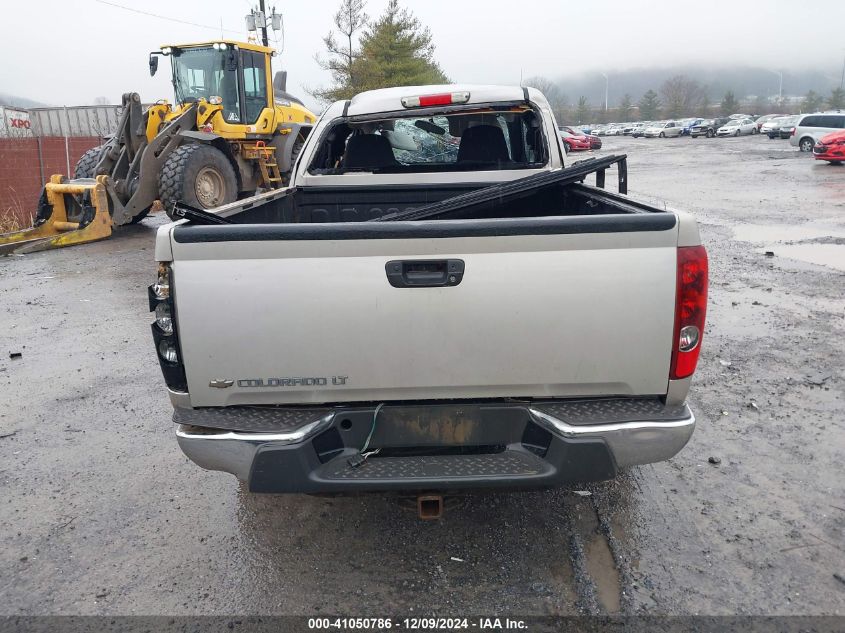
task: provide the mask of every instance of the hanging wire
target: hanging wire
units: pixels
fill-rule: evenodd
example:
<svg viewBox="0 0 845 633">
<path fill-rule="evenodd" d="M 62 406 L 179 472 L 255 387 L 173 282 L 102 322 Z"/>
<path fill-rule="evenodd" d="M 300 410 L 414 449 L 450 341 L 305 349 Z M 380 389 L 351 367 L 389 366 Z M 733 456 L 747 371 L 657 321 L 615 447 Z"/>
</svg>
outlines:
<svg viewBox="0 0 845 633">
<path fill-rule="evenodd" d="M 93 0 L 96 2 L 135 13 L 159 19 L 216 31 L 220 28 L 221 31 L 232 33 L 240 34 L 240 31 L 214 26 L 202 24 L 145 11 L 126 6 L 107 0 Z"/>
<path fill-rule="evenodd" d="M 376 422 L 378 415 L 380 411 L 384 405 L 384 403 L 380 403 L 376 408 L 374 412 L 373 417 L 372 423 L 370 431 L 362 448 L 360 452 L 363 454 L 367 451 L 368 448 L 376 427 Z"/>
</svg>

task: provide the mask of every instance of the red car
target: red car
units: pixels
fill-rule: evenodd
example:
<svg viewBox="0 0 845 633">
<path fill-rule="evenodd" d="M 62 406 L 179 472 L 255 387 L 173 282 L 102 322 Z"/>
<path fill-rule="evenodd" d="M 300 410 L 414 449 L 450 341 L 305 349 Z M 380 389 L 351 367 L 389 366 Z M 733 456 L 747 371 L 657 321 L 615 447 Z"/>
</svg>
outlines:
<svg viewBox="0 0 845 633">
<path fill-rule="evenodd" d="M 560 129 L 561 138 L 566 148 L 567 153 L 571 151 L 582 151 L 591 149 L 591 144 L 586 135 L 577 135 Z"/>
<path fill-rule="evenodd" d="M 845 162 L 845 130 L 829 133 L 820 139 L 813 149 L 814 158 L 818 160 L 824 160 L 836 165 Z"/>
<path fill-rule="evenodd" d="M 601 140 L 597 137 L 585 134 L 581 131 L 577 131 L 570 127 L 560 126 L 559 131 L 562 139 L 568 151 L 581 151 L 601 148 Z"/>
<path fill-rule="evenodd" d="M 576 136 L 583 136 L 589 139 L 590 143 L 590 149 L 601 149 L 602 145 L 601 138 L 595 135 L 587 134 L 579 128 L 575 128 L 570 126 L 560 126 L 559 130 L 564 131 Z"/>
</svg>

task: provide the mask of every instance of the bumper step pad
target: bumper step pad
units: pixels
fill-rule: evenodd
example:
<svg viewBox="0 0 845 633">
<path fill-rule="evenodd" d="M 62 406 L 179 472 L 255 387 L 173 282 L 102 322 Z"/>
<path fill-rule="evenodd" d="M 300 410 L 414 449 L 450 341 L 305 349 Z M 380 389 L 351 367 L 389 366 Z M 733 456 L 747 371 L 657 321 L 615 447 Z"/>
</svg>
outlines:
<svg viewBox="0 0 845 633">
<path fill-rule="evenodd" d="M 324 417 L 329 413 L 329 409 L 302 408 L 257 407 L 226 407 L 220 408 L 186 409 L 174 409 L 173 420 L 175 424 L 225 430 L 256 433 L 280 433 L 295 430 Z"/>
<path fill-rule="evenodd" d="M 403 457 L 371 457 L 359 468 L 352 468 L 345 459 L 332 460 L 322 474 L 325 479 L 380 480 L 411 479 L 459 479 L 463 478 L 536 476 L 549 469 L 543 460 L 529 454 L 513 451 L 505 451 L 500 453 L 475 455 L 425 456 Z"/>
</svg>

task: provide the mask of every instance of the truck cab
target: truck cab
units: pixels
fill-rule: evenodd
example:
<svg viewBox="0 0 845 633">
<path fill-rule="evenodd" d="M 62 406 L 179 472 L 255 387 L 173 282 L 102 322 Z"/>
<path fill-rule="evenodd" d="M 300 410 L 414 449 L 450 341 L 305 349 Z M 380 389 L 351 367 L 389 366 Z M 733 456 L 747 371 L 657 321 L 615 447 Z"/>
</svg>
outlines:
<svg viewBox="0 0 845 633">
<path fill-rule="evenodd" d="M 271 48 L 252 43 L 222 40 L 212 42 L 178 45 L 163 45 L 160 50 L 150 53 L 150 71 L 152 76 L 158 71 L 159 57 L 169 57 L 171 61 L 171 73 L 175 105 L 161 117 L 165 121 L 177 116 L 186 105 L 202 101 L 206 104 L 207 112 L 197 112 L 203 121 L 201 125 L 225 138 L 244 139 L 252 135 L 265 135 L 281 131 L 291 122 L 311 126 L 317 117 L 297 101 L 276 104 L 270 60 L 276 52 Z"/>
</svg>

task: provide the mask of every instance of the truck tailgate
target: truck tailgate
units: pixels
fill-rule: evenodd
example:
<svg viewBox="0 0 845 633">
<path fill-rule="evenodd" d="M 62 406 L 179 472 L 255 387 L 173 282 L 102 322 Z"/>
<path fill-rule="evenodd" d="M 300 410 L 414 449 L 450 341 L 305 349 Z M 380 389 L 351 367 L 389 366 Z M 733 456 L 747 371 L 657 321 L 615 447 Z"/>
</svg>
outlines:
<svg viewBox="0 0 845 633">
<path fill-rule="evenodd" d="M 667 389 L 674 321 L 677 221 L 672 213 L 496 220 L 290 225 L 175 226 L 172 233 L 173 279 L 177 323 L 181 349 L 193 406 L 478 398 L 664 394 Z M 457 285 L 396 287 L 388 281 L 387 262 L 406 262 L 413 283 L 435 274 L 423 267 L 416 278 L 413 262 L 461 262 L 465 272 Z M 210 387 L 211 381 L 234 381 L 229 388 Z"/>
</svg>

